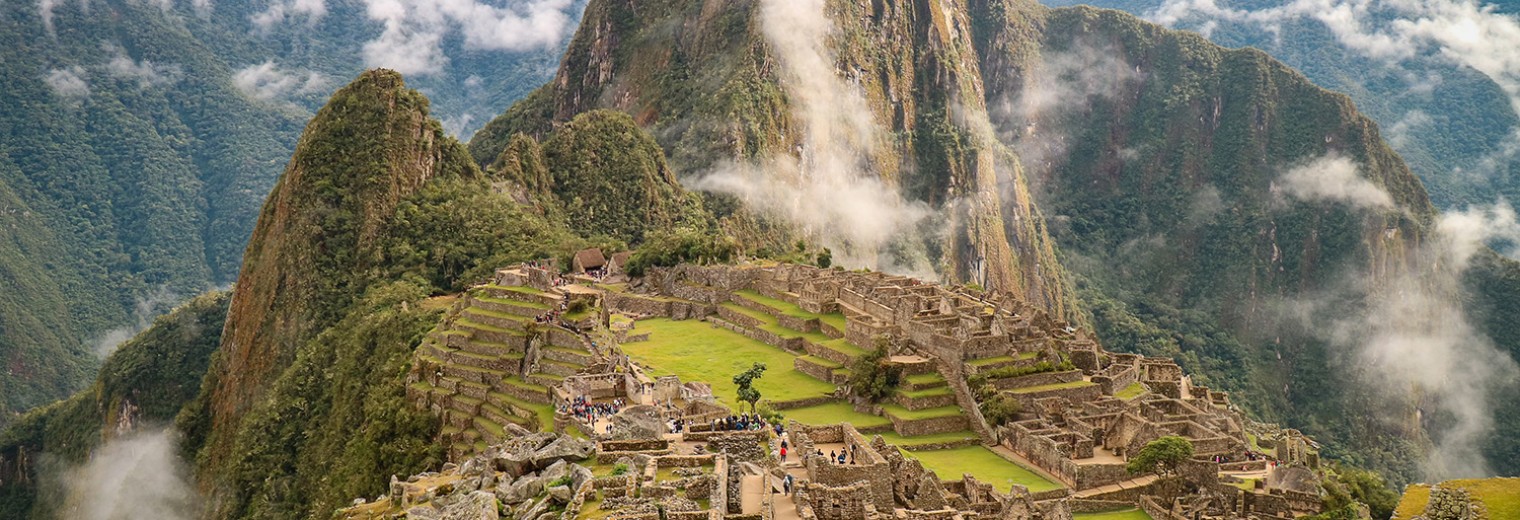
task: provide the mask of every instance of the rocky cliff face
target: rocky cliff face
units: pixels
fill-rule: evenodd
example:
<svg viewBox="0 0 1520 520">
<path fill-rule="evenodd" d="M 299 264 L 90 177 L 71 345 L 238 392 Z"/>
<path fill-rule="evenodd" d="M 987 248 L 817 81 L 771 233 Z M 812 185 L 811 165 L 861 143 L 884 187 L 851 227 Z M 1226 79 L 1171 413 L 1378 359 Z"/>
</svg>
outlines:
<svg viewBox="0 0 1520 520">
<path fill-rule="evenodd" d="M 341 312 L 364 291 L 380 254 L 376 244 L 398 203 L 431 178 L 454 176 L 479 177 L 479 172 L 458 143 L 444 133 L 438 123 L 428 117 L 428 100 L 406 87 L 398 73 L 374 69 L 339 91 L 309 124 L 286 171 L 266 203 L 245 254 L 246 260 L 234 292 L 219 359 L 211 371 L 209 465 L 215 467 L 223 457 L 244 414 L 294 356 L 296 348 L 336 321 Z"/>
<path fill-rule="evenodd" d="M 1071 309 L 1070 295 L 1043 222 L 1026 186 L 1019 158 L 991 135 L 968 12 L 942 2 L 802 3 L 730 1 L 633 3 L 617 0 L 591 3 L 555 80 L 488 125 L 471 143 L 472 154 L 481 162 L 494 160 L 515 132 L 540 135 L 580 113 L 601 107 L 625 111 L 653 134 L 669 155 L 672 169 L 690 187 L 736 197 L 764 220 L 789 226 L 835 250 L 835 256 L 859 265 L 926 273 L 1011 291 L 1062 314 Z M 743 213 L 726 214 L 718 204 L 719 218 L 731 234 L 752 235 Z"/>
</svg>

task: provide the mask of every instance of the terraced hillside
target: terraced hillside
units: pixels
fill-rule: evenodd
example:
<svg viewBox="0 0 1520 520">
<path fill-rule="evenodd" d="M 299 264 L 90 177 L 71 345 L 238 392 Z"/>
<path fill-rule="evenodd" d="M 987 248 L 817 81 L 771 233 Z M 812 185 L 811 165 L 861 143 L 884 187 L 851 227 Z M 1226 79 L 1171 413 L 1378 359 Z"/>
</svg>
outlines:
<svg viewBox="0 0 1520 520">
<path fill-rule="evenodd" d="M 506 286 L 490 284 L 474 288 L 462 297 L 418 349 L 407 392 L 410 399 L 438 413 L 445 423 L 441 436 L 459 454 L 505 440 L 507 423 L 532 431 L 547 431 L 554 428 L 553 387 L 601 359 L 590 340 L 565 327 L 538 319 L 563 305 L 567 307 L 575 297 L 558 290 L 542 291 L 525 286 Z M 564 315 L 570 322 L 590 316 L 584 312 Z"/>
</svg>

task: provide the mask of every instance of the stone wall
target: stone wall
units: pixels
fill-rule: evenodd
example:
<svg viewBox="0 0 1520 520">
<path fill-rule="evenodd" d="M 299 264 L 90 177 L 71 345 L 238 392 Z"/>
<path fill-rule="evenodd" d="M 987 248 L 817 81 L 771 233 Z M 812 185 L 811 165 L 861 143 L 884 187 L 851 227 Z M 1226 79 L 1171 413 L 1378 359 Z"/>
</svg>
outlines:
<svg viewBox="0 0 1520 520">
<path fill-rule="evenodd" d="M 1069 371 L 1049 372 L 1039 373 L 1015 377 L 999 379 L 992 382 L 999 390 L 1004 390 L 1027 387 L 1066 383 L 1082 380 L 1084 374 L 1079 370 L 1071 370 Z"/>
<path fill-rule="evenodd" d="M 888 415 L 892 422 L 894 431 L 903 436 L 917 436 L 953 432 L 968 429 L 969 425 L 966 417 L 962 415 L 934 417 L 919 419 L 906 419 Z"/>
<path fill-rule="evenodd" d="M 809 501 L 813 514 L 820 520 L 859 520 L 868 518 L 869 493 L 865 481 L 850 486 L 834 487 L 810 482 L 807 487 Z"/>
<path fill-rule="evenodd" d="M 762 430 L 749 432 L 710 432 L 706 435 L 708 444 L 707 449 L 711 452 L 726 454 L 733 462 L 753 462 L 765 459 L 768 454 L 768 448 L 766 442 L 768 432 Z"/>
<path fill-rule="evenodd" d="M 1036 401 L 1051 398 L 1062 398 L 1074 402 L 1081 402 L 1093 400 L 1102 397 L 1101 388 L 1097 385 L 1077 386 L 1079 387 L 1060 388 L 1035 392 L 1010 394 L 1016 399 L 1027 409 L 1034 409 Z"/>
</svg>

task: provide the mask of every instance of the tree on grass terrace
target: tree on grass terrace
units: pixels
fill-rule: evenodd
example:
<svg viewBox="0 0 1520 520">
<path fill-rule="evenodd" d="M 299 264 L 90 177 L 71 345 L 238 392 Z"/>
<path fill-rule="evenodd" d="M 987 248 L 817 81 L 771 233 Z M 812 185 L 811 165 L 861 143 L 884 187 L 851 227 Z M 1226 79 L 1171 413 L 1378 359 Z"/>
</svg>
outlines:
<svg viewBox="0 0 1520 520">
<path fill-rule="evenodd" d="M 763 376 L 767 366 L 763 363 L 753 363 L 751 368 L 734 376 L 733 381 L 737 387 L 737 398 L 742 402 L 746 402 L 750 404 L 752 413 L 757 412 L 756 404 L 762 397 L 761 393 L 753 387 L 753 382 Z"/>
<path fill-rule="evenodd" d="M 856 358 L 850 367 L 850 374 L 847 382 L 853 395 L 875 402 L 882 400 L 893 394 L 901 381 L 901 369 L 888 363 L 887 339 L 877 337 L 875 350 L 869 353 Z"/>
</svg>

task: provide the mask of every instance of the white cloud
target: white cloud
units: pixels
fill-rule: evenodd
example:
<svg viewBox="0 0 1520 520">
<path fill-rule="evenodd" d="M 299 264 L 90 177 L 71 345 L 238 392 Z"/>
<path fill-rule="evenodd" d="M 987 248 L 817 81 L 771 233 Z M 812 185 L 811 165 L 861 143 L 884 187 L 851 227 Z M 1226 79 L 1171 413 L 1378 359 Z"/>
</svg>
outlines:
<svg viewBox="0 0 1520 520">
<path fill-rule="evenodd" d="M 760 7 L 761 28 L 780 64 L 781 83 L 792 100 L 792 111 L 801 131 L 796 155 L 780 154 L 749 164 L 726 164 L 688 183 L 696 189 L 734 195 L 751 207 L 797 226 L 833 250 L 835 259 L 843 265 L 869 267 L 933 276 L 932 266 L 902 264 L 904 259 L 887 257 L 885 250 L 895 241 L 915 234 L 916 225 L 934 213 L 923 203 L 904 200 L 893 187 L 884 183 L 870 165 L 883 139 L 860 88 L 838 76 L 828 39 L 833 27 L 821 0 L 764 0 Z"/>
<path fill-rule="evenodd" d="M 315 71 L 281 69 L 276 63 L 271 60 L 263 63 L 245 67 L 234 73 L 232 80 L 235 88 L 245 96 L 260 101 L 290 103 L 293 96 L 299 96 L 322 92 L 332 85 L 328 78 Z"/>
<path fill-rule="evenodd" d="M 1358 208 L 1393 208 L 1393 200 L 1386 191 L 1361 176 L 1357 164 L 1347 158 L 1331 154 L 1292 168 L 1279 178 L 1280 189 L 1290 197 L 1306 201 L 1328 201 L 1345 203 Z"/>
<path fill-rule="evenodd" d="M 141 88 L 169 85 L 178 81 L 182 75 L 182 69 L 177 65 L 168 65 L 156 64 L 146 59 L 139 61 L 132 59 L 121 47 L 107 43 L 101 48 L 113 56 L 105 67 L 108 74 L 116 78 L 128 81 L 136 81 Z"/>
<path fill-rule="evenodd" d="M 1277 6 L 1256 10 L 1233 9 L 1219 6 L 1215 0 L 1169 0 L 1148 16 L 1155 21 L 1171 26 L 1227 21 L 1254 25 L 1266 31 L 1279 32 L 1283 23 L 1310 19 L 1320 22 L 1346 47 L 1367 57 L 1393 62 L 1411 58 L 1431 49 L 1448 61 L 1476 69 L 1491 78 L 1507 93 L 1516 111 L 1520 113 L 1520 18 L 1497 11 L 1494 5 L 1485 5 L 1473 0 L 1391 0 L 1380 2 L 1365 0 L 1296 0 Z"/>
<path fill-rule="evenodd" d="M 464 46 L 470 49 L 505 51 L 520 51 L 538 48 L 549 48 L 561 42 L 568 32 L 571 21 L 572 0 L 514 0 L 500 7 L 476 0 L 365 0 L 368 18 L 383 24 L 384 29 L 380 36 L 364 44 L 363 54 L 367 66 L 390 68 L 407 75 L 425 75 L 440 72 L 448 60 L 440 46 L 445 35 L 457 30 L 462 35 Z"/>
<path fill-rule="evenodd" d="M 58 517 L 85 520 L 128 520 L 150 518 L 170 520 L 189 520 L 195 517 L 198 499 L 188 480 L 185 465 L 178 459 L 175 434 L 167 429 L 133 434 L 110 440 L 92 455 L 87 463 L 67 471 L 64 480 L 68 499 Z"/>
<path fill-rule="evenodd" d="M 1434 120 L 1428 114 L 1420 110 L 1410 110 L 1400 120 L 1388 127 L 1385 137 L 1391 145 L 1397 148 L 1401 148 L 1409 143 L 1412 133 L 1431 124 Z"/>
<path fill-rule="evenodd" d="M 275 26 L 289 20 L 293 20 L 299 16 L 304 16 L 309 25 L 314 25 L 327 14 L 327 8 L 324 0 L 272 0 L 265 10 L 250 16 L 250 20 L 259 32 L 267 32 Z"/>
<path fill-rule="evenodd" d="M 65 69 L 52 69 L 43 80 L 56 97 L 68 101 L 77 101 L 88 98 L 91 92 L 86 77 L 86 73 L 82 67 L 74 66 Z"/>
</svg>

